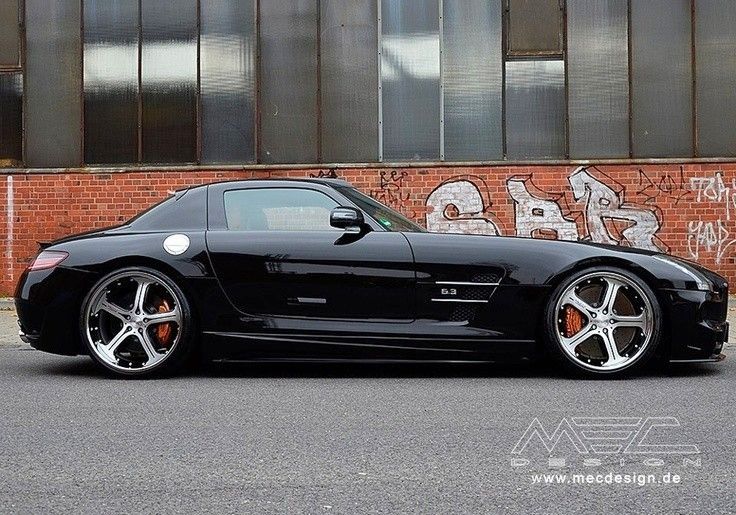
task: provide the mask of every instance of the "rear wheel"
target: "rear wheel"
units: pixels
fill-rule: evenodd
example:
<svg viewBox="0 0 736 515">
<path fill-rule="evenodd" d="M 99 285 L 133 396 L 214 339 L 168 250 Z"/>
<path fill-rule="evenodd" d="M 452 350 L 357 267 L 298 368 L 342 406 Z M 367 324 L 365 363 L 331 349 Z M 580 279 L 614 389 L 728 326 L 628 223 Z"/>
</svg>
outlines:
<svg viewBox="0 0 736 515">
<path fill-rule="evenodd" d="M 176 371 L 192 352 L 192 319 L 189 305 L 181 289 L 169 278 L 155 270 L 135 267 L 119 270 L 103 278 L 92 288 L 83 305 L 81 316 L 81 328 L 82 336 L 93 359 L 108 370 L 125 376 L 147 376 Z"/>
<path fill-rule="evenodd" d="M 620 269 L 599 267 L 577 273 L 561 283 L 555 290 L 548 306 L 546 321 L 547 342 L 553 353 L 562 363 L 576 371 L 589 375 L 620 375 L 641 369 L 652 358 L 660 341 L 661 325 L 661 312 L 656 297 L 647 284 L 635 275 Z"/>
</svg>

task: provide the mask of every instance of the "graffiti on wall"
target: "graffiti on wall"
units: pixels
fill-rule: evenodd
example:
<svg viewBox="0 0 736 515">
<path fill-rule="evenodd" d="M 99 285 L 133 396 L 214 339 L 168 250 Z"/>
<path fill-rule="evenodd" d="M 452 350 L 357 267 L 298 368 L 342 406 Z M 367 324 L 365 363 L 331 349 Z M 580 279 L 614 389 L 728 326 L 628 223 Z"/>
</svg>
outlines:
<svg viewBox="0 0 736 515">
<path fill-rule="evenodd" d="M 654 173 L 639 169 L 638 176 L 638 187 L 637 194 L 643 197 L 645 204 L 651 204 L 663 200 L 669 200 L 676 206 L 684 199 L 691 198 L 693 193 L 685 179 L 684 167 L 680 166 L 678 172 L 673 172 L 667 171 Z"/>
<path fill-rule="evenodd" d="M 379 187 L 370 191 L 370 195 L 381 203 L 390 207 L 411 217 L 415 216 L 416 212 L 409 212 L 408 208 L 408 204 L 410 197 L 410 193 L 406 185 L 408 172 L 394 170 L 390 171 L 381 171 L 379 175 Z"/>
<path fill-rule="evenodd" d="M 517 236 L 527 237 L 560 239 L 573 241 L 578 239 L 577 222 L 569 216 L 569 209 L 565 208 L 564 212 L 568 213 L 568 217 L 564 216 L 561 204 L 564 200 L 564 194 L 551 195 L 544 193 L 533 185 L 531 175 L 511 177 L 507 182 L 507 190 L 515 205 L 515 223 Z M 530 189 L 535 190 L 535 194 L 530 193 Z"/>
<path fill-rule="evenodd" d="M 687 249 L 690 257 L 697 260 L 703 255 L 707 254 L 713 256 L 717 264 L 721 263 L 726 253 L 736 242 L 728 227 L 733 213 L 736 209 L 736 179 L 732 179 L 730 183 L 724 179 L 723 173 L 719 171 L 709 176 L 691 177 L 690 186 L 697 204 L 710 204 L 719 216 L 715 221 L 705 221 L 701 219 L 689 220 L 687 224 Z"/>
<path fill-rule="evenodd" d="M 488 192 L 488 188 L 482 178 L 475 176 L 470 176 L 466 178 L 454 179 L 441 183 L 428 197 L 425 204 L 430 208 L 426 216 L 427 227 L 431 232 L 476 234 L 485 235 L 497 235 L 501 234 L 498 223 L 491 212 L 491 204 L 490 197 L 486 202 L 478 185 L 480 184 Z"/>
<path fill-rule="evenodd" d="M 514 205 L 515 234 L 519 236 L 555 238 L 565 240 L 588 240 L 593 242 L 623 245 L 658 251 L 668 251 L 667 246 L 656 236 L 661 227 L 661 215 L 655 206 L 640 205 L 627 201 L 625 188 L 596 168 L 579 167 L 568 176 L 571 194 L 577 208 L 572 209 L 565 203 L 565 193 L 550 193 L 542 191 L 533 184 L 531 175 L 510 177 L 506 182 L 506 190 Z M 426 199 L 427 212 L 426 219 L 428 230 L 436 232 L 452 232 L 495 235 L 503 233 L 492 212 L 490 196 L 486 202 L 480 187 L 490 191 L 480 177 L 453 178 L 440 184 Z"/>
<path fill-rule="evenodd" d="M 308 177 L 315 178 L 321 178 L 338 179 L 339 177 L 335 168 L 332 168 L 328 170 L 321 170 L 316 173 L 310 173 Z"/>
<path fill-rule="evenodd" d="M 585 202 L 584 217 L 589 239 L 598 243 L 629 245 L 633 247 L 656 251 L 668 251 L 667 247 L 657 237 L 661 224 L 656 208 L 642 207 L 627 203 L 625 197 L 625 187 L 599 171 L 600 180 L 590 174 L 589 170 L 581 167 L 575 170 L 568 178 L 575 200 Z"/>
</svg>

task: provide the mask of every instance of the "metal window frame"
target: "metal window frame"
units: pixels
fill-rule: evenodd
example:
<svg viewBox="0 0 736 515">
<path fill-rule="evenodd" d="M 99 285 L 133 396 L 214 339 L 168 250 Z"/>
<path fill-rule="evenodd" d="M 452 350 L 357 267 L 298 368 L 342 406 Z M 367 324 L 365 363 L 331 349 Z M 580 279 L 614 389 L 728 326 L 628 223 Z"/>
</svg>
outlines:
<svg viewBox="0 0 736 515">
<path fill-rule="evenodd" d="M 567 14 L 567 0 L 557 0 L 562 15 L 561 34 L 562 41 L 561 52 L 514 53 L 509 50 L 509 42 L 510 0 L 496 0 L 502 2 L 502 83 L 501 90 L 502 112 L 502 135 L 503 163 L 512 164 L 518 163 L 527 164 L 522 160 L 514 159 L 509 161 L 508 154 L 507 136 L 506 67 L 507 62 L 520 61 L 555 61 L 562 60 L 563 64 L 564 96 L 564 149 L 563 160 L 570 160 L 569 100 L 568 61 Z M 537 162 L 535 159 L 527 162 Z M 555 160 L 548 160 L 544 162 L 551 162 Z"/>
<path fill-rule="evenodd" d="M 629 50 L 629 159 L 569 160 L 569 114 L 567 49 L 567 0 L 559 0 L 562 17 L 562 52 L 515 52 L 509 50 L 509 0 L 496 0 L 502 3 L 502 52 L 501 127 L 503 159 L 496 161 L 466 161 L 453 163 L 458 166 L 485 166 L 514 164 L 541 165 L 572 164 L 591 162 L 617 164 L 732 162 L 736 156 L 726 156 L 701 159 L 698 123 L 696 41 L 697 0 L 690 0 L 691 12 L 691 37 L 692 155 L 685 158 L 638 158 L 633 154 L 631 48 L 631 0 L 628 0 L 628 25 L 627 34 Z M 312 164 L 297 163 L 278 165 L 263 165 L 261 153 L 261 68 L 262 64 L 260 43 L 261 23 L 261 0 L 253 0 L 255 23 L 255 72 L 254 139 L 255 161 L 232 165 L 202 165 L 201 50 L 201 0 L 197 0 L 197 25 L 196 162 L 177 164 L 144 163 L 142 159 L 143 144 L 142 137 L 142 0 L 138 0 L 138 91 L 137 162 L 123 163 L 112 166 L 85 163 L 84 46 L 84 0 L 79 0 L 81 16 L 80 31 L 80 81 L 81 113 L 79 127 L 81 142 L 80 166 L 85 169 L 115 170 L 119 169 L 146 170 L 242 169 L 249 166 L 258 169 L 285 169 L 354 168 L 362 166 L 377 166 L 419 168 L 429 166 L 453 165 L 444 160 L 444 77 L 442 66 L 443 38 L 443 0 L 439 0 L 440 46 L 440 161 L 428 161 L 385 163 L 383 155 L 383 108 L 381 66 L 382 50 L 382 23 L 381 0 L 377 0 L 377 19 L 378 161 L 374 163 L 322 163 L 321 134 L 322 115 L 320 90 L 321 86 L 320 22 L 318 9 L 318 27 L 317 118 L 318 128 L 317 153 L 319 162 Z M 506 62 L 520 59 L 552 60 L 561 58 L 564 63 L 565 95 L 565 159 L 539 160 L 509 160 L 507 151 Z M 26 63 L 27 57 L 26 0 L 18 0 L 19 48 L 19 61 L 16 66 L 0 65 L 0 74 L 21 73 L 24 92 L 27 88 Z M 23 94 L 22 103 L 22 155 L 18 168 L 1 168 L 0 173 L 35 172 L 53 173 L 70 170 L 65 168 L 25 169 L 27 158 L 27 129 L 26 125 L 27 95 Z"/>
<path fill-rule="evenodd" d="M 382 73 L 382 45 L 383 41 L 382 24 L 382 4 L 381 0 L 375 0 L 377 5 L 377 67 L 378 89 L 378 161 L 379 163 L 383 162 L 383 106 Z"/>
<path fill-rule="evenodd" d="M 566 18 L 567 6 L 567 0 L 557 0 L 558 4 L 558 8 L 561 12 L 561 24 L 558 31 L 558 43 L 560 47 L 560 52 L 548 50 L 540 51 L 530 51 L 512 50 L 510 40 L 511 36 L 510 25 L 511 14 L 510 3 L 511 0 L 501 0 L 503 3 L 502 8 L 503 24 L 505 29 L 503 37 L 503 53 L 511 60 L 518 59 L 522 59 L 557 60 L 565 58 L 567 41 L 566 42 L 567 22 Z"/>
<path fill-rule="evenodd" d="M 26 90 L 27 89 L 26 82 L 25 66 L 26 58 L 26 35 L 25 12 L 25 0 L 18 0 L 18 17 L 16 21 L 18 28 L 18 54 L 16 64 L 12 65 L 0 65 L 0 75 L 13 75 L 20 74 L 23 91 L 21 101 L 21 154 L 19 163 L 20 167 L 25 167 L 26 161 L 26 111 L 27 113 L 26 104 L 27 99 Z M 0 167 L 0 173 L 14 169 L 10 167 Z"/>
<path fill-rule="evenodd" d="M 444 50 L 444 23 L 443 19 L 444 9 L 444 0 L 438 0 L 438 9 L 439 7 L 438 20 L 439 54 L 438 53 L 439 65 L 439 152 L 439 161 L 445 161 L 445 123 L 444 80 L 443 54 Z"/>
</svg>

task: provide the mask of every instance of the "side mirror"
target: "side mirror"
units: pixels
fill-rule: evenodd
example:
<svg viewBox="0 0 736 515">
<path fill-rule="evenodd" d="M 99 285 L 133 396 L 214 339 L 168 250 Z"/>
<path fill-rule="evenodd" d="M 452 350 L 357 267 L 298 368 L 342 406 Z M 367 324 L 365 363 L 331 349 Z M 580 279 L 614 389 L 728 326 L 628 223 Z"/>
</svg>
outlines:
<svg viewBox="0 0 736 515">
<path fill-rule="evenodd" d="M 365 222 L 362 212 L 352 207 L 336 207 L 331 211 L 330 218 L 330 225 L 333 227 L 343 229 L 352 232 L 360 232 L 362 229 Z"/>
</svg>

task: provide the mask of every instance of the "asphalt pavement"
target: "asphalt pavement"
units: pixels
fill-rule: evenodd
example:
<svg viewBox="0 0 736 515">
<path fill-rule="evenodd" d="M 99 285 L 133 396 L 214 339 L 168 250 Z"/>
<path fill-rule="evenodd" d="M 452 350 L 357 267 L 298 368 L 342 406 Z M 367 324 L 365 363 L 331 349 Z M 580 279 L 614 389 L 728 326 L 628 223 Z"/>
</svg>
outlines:
<svg viewBox="0 0 736 515">
<path fill-rule="evenodd" d="M 34 351 L 17 340 L 13 312 L 0 312 L 0 513 L 86 512 L 235 513 L 732 513 L 736 508 L 736 352 L 728 348 L 729 359 L 715 366 L 681 366 L 626 380 L 571 380 L 543 366 L 212 365 L 187 376 L 161 380 L 113 380 L 99 373 L 88 357 L 58 357 Z M 626 448 L 598 446 L 626 441 Z"/>
</svg>

